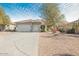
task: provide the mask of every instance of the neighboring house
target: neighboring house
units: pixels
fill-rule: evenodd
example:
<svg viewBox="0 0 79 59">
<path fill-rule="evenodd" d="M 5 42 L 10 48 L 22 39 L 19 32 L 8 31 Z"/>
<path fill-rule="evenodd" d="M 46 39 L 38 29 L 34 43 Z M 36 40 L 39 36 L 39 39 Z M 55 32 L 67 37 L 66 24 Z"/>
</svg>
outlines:
<svg viewBox="0 0 79 59">
<path fill-rule="evenodd" d="M 41 32 L 41 27 L 42 23 L 41 20 L 23 20 L 25 21 L 21 21 L 15 22 L 16 26 L 16 31 L 27 32 Z"/>
<path fill-rule="evenodd" d="M 9 24 L 5 26 L 5 31 L 15 31 L 16 27 L 17 26 L 13 23 Z"/>
<path fill-rule="evenodd" d="M 72 21 L 72 26 L 75 30 L 75 33 L 79 33 L 79 19 L 77 20 L 73 22 Z"/>
<path fill-rule="evenodd" d="M 70 22 L 62 26 L 61 27 L 66 31 L 67 31 L 73 28 L 74 30 L 75 28 L 75 33 L 79 33 L 79 20 L 75 20 L 77 21 Z"/>
</svg>

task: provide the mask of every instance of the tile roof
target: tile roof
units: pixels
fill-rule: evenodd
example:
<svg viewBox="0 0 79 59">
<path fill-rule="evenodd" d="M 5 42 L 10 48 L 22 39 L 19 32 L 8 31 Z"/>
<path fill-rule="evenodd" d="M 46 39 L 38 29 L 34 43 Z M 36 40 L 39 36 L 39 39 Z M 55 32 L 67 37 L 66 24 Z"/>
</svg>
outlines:
<svg viewBox="0 0 79 59">
<path fill-rule="evenodd" d="M 34 20 L 31 19 L 27 20 L 19 21 L 15 22 L 16 24 L 21 23 L 41 23 L 41 20 Z"/>
</svg>

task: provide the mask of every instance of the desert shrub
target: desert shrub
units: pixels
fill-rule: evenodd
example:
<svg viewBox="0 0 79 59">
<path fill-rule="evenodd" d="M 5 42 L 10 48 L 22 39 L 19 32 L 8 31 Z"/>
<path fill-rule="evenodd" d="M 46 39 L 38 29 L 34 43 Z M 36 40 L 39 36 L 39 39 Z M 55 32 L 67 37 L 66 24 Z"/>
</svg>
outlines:
<svg viewBox="0 0 79 59">
<path fill-rule="evenodd" d="M 60 32 L 65 32 L 64 29 L 59 29 Z"/>
<path fill-rule="evenodd" d="M 73 28 L 66 31 L 68 32 L 66 33 L 73 34 L 75 33 L 75 29 Z"/>
<path fill-rule="evenodd" d="M 41 32 L 45 32 L 45 26 L 43 25 L 41 25 Z"/>
</svg>

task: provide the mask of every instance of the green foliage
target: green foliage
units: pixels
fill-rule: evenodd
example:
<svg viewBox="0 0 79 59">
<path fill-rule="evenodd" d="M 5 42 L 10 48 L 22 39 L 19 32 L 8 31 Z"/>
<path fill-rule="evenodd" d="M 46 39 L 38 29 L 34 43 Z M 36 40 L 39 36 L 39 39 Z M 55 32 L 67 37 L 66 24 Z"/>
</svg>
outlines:
<svg viewBox="0 0 79 59">
<path fill-rule="evenodd" d="M 58 30 L 63 33 L 64 32 L 65 32 L 63 28 Z"/>
<path fill-rule="evenodd" d="M 53 27 L 51 26 L 56 27 L 57 27 L 61 21 L 61 18 L 62 20 L 65 16 L 61 14 L 60 10 L 59 9 L 59 4 L 53 3 L 50 4 L 48 3 L 44 4 L 43 3 L 41 10 L 41 17 L 45 19 L 47 22 L 46 23 L 48 28 Z"/>
<path fill-rule="evenodd" d="M 45 32 L 45 26 L 43 25 L 41 25 L 41 32 Z"/>
<path fill-rule="evenodd" d="M 75 32 L 75 29 L 73 27 L 71 30 L 70 28 L 67 32 L 67 33 L 72 34 L 76 33 Z"/>
<path fill-rule="evenodd" d="M 5 25 L 10 23 L 10 19 L 8 15 L 7 16 L 2 8 L 0 8 L 0 24 L 1 24 Z"/>
</svg>

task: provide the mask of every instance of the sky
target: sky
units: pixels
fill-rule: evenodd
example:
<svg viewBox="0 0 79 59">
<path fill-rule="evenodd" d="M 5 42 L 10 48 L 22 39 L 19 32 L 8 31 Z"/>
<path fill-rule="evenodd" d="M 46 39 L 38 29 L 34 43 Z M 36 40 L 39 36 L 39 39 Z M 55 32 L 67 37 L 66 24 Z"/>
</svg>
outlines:
<svg viewBox="0 0 79 59">
<path fill-rule="evenodd" d="M 40 4 L 39 4 L 25 3 L 26 4 L 22 3 L 17 3 L 19 4 L 15 3 L 11 4 L 13 3 L 2 3 L 4 4 L 0 4 L 0 7 L 3 8 L 6 14 L 10 16 L 8 17 L 10 17 L 12 21 L 16 21 L 23 20 L 31 19 L 35 20 L 36 19 L 40 19 L 39 15 L 40 16 L 39 10 Z"/>
<path fill-rule="evenodd" d="M 33 20 L 37 19 L 41 19 L 40 16 L 41 15 L 40 12 L 40 6 L 43 4 L 37 3 L 3 3 L 1 4 L 0 2 L 0 7 L 2 7 L 7 15 L 9 15 L 10 19 L 13 21 L 18 21 L 22 20 L 33 19 Z M 73 22 L 72 21 L 78 20 L 79 16 L 79 4 L 75 3 L 77 4 L 73 3 L 74 4 L 69 3 L 71 4 L 66 3 L 68 4 L 64 3 L 59 5 L 59 10 L 60 8 L 61 13 L 65 15 L 65 19 L 69 22 Z"/>
<path fill-rule="evenodd" d="M 67 21 L 70 22 L 74 21 L 79 19 L 79 4 L 77 3 L 68 3 L 70 4 L 66 3 L 68 4 L 61 4 L 60 7 L 61 12 L 64 14 Z"/>
</svg>

